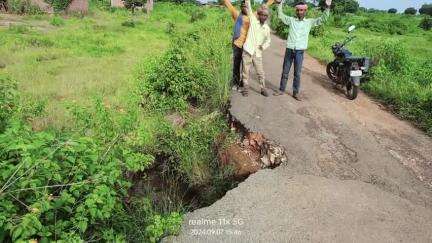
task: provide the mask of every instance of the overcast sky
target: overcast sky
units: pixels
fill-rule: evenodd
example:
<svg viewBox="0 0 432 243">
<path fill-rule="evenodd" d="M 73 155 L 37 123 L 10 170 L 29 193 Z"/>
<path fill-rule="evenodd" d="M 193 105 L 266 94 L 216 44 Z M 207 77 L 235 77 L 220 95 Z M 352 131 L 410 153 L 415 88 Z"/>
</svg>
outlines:
<svg viewBox="0 0 432 243">
<path fill-rule="evenodd" d="M 384 9 L 386 10 L 390 8 L 395 8 L 399 10 L 399 11 L 404 10 L 409 7 L 414 7 L 418 10 L 420 8 L 422 4 L 427 3 L 431 4 L 432 0 L 358 0 L 361 6 L 368 8 Z"/>
</svg>

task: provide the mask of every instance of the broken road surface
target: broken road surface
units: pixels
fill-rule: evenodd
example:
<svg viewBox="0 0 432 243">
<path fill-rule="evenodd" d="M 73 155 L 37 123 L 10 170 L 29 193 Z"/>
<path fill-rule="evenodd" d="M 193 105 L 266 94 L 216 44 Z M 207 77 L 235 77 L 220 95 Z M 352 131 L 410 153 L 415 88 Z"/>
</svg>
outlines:
<svg viewBox="0 0 432 243">
<path fill-rule="evenodd" d="M 180 235 L 164 239 L 169 242 L 302 242 L 306 241 L 323 242 L 432 242 L 432 139 L 408 123 L 397 118 L 361 92 L 356 101 L 349 101 L 341 91 L 334 88 L 325 74 L 325 67 L 309 56 L 305 56 L 302 80 L 302 102 L 297 101 L 288 95 L 267 98 L 260 95 L 255 81 L 254 90 L 245 98 L 234 91 L 231 101 L 231 114 L 249 130 L 262 133 L 265 137 L 282 145 L 286 150 L 288 161 L 274 170 L 262 170 L 252 175 L 236 188 L 228 192 L 225 197 L 208 207 L 186 214 Z M 269 88 L 274 90 L 278 87 L 286 42 L 273 36 L 273 44 L 264 57 L 264 62 Z"/>
</svg>

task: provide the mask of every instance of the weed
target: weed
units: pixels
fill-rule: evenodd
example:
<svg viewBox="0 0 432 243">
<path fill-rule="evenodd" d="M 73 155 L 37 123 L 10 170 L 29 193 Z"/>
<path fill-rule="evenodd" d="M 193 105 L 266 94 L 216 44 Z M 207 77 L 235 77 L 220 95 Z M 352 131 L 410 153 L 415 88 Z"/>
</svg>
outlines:
<svg viewBox="0 0 432 243">
<path fill-rule="evenodd" d="M 58 16 L 54 16 L 56 17 L 51 18 L 50 23 L 51 25 L 59 27 L 59 26 L 63 26 L 65 25 L 65 21 L 63 20 L 64 19 Z"/>
</svg>

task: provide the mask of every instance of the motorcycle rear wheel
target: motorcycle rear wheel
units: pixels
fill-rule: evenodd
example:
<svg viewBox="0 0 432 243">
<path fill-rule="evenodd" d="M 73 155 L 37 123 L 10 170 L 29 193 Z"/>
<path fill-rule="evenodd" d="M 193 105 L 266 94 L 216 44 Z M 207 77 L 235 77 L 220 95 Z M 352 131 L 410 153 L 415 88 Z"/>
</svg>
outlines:
<svg viewBox="0 0 432 243">
<path fill-rule="evenodd" d="M 326 70 L 328 76 L 332 81 L 337 83 L 337 73 L 336 68 L 334 64 L 334 62 L 332 62 L 328 64 Z"/>
</svg>

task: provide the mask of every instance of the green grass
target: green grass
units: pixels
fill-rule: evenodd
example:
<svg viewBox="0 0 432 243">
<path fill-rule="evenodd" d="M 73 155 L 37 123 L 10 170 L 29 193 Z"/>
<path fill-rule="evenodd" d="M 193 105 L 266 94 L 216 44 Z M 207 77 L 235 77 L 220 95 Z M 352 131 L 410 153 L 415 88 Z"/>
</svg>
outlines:
<svg viewBox="0 0 432 243">
<path fill-rule="evenodd" d="M 44 16 L 15 17 L 20 24 L 1 30 L 2 56 L 8 67 L 0 72 L 0 106 L 4 108 L 0 113 L 0 181 L 1 186 L 7 184 L 7 190 L 0 194 L 0 225 L 0 241 L 27 241 L 34 238 L 40 241 L 61 240 L 68 242 L 93 241 L 122 242 L 158 242 L 161 237 L 178 232 L 184 210 L 209 204 L 234 185 L 230 178 L 231 172 L 218 161 L 218 150 L 236 138 L 227 125 L 224 113 L 228 99 L 231 49 L 230 40 L 231 19 L 225 10 L 217 8 L 205 9 L 185 4 L 177 5 L 163 3 L 157 4 L 150 20 L 138 14 L 132 17 L 125 11 L 104 12 L 93 7 L 93 14 L 82 19 L 72 18 L 61 20 Z M 180 119 L 182 124 L 173 124 L 171 114 Z M 18 80 L 21 89 L 17 92 L 14 80 Z M 154 183 L 155 176 L 164 182 Z M 197 10 L 202 12 L 192 17 Z"/>
<path fill-rule="evenodd" d="M 51 18 L 46 16 L 31 16 L 20 18 L 13 16 L 2 15 L 2 22 L 12 18 L 14 23 L 9 28 L 0 26 L 0 57 L 7 67 L 1 72 L 6 72 L 16 80 L 25 100 L 36 100 L 46 103 L 46 115 L 37 121 L 40 127 L 50 126 L 61 127 L 69 122 L 64 109 L 65 104 L 72 102 L 88 105 L 94 95 L 102 96 L 108 106 L 121 106 L 121 97 L 126 95 L 131 86 L 131 74 L 137 63 L 145 57 L 152 57 L 161 54 L 167 46 L 169 41 L 169 36 L 166 32 L 166 26 L 168 22 L 173 22 L 181 29 L 185 30 L 190 27 L 189 17 L 184 8 L 180 10 L 173 5 L 167 4 L 157 7 L 150 19 L 140 12 L 132 17 L 129 12 L 120 10 L 113 12 L 102 11 L 95 9 L 90 16 L 83 18 L 71 18 L 63 19 L 57 16 Z M 121 25 L 127 21 L 135 23 L 133 27 Z"/>
</svg>

